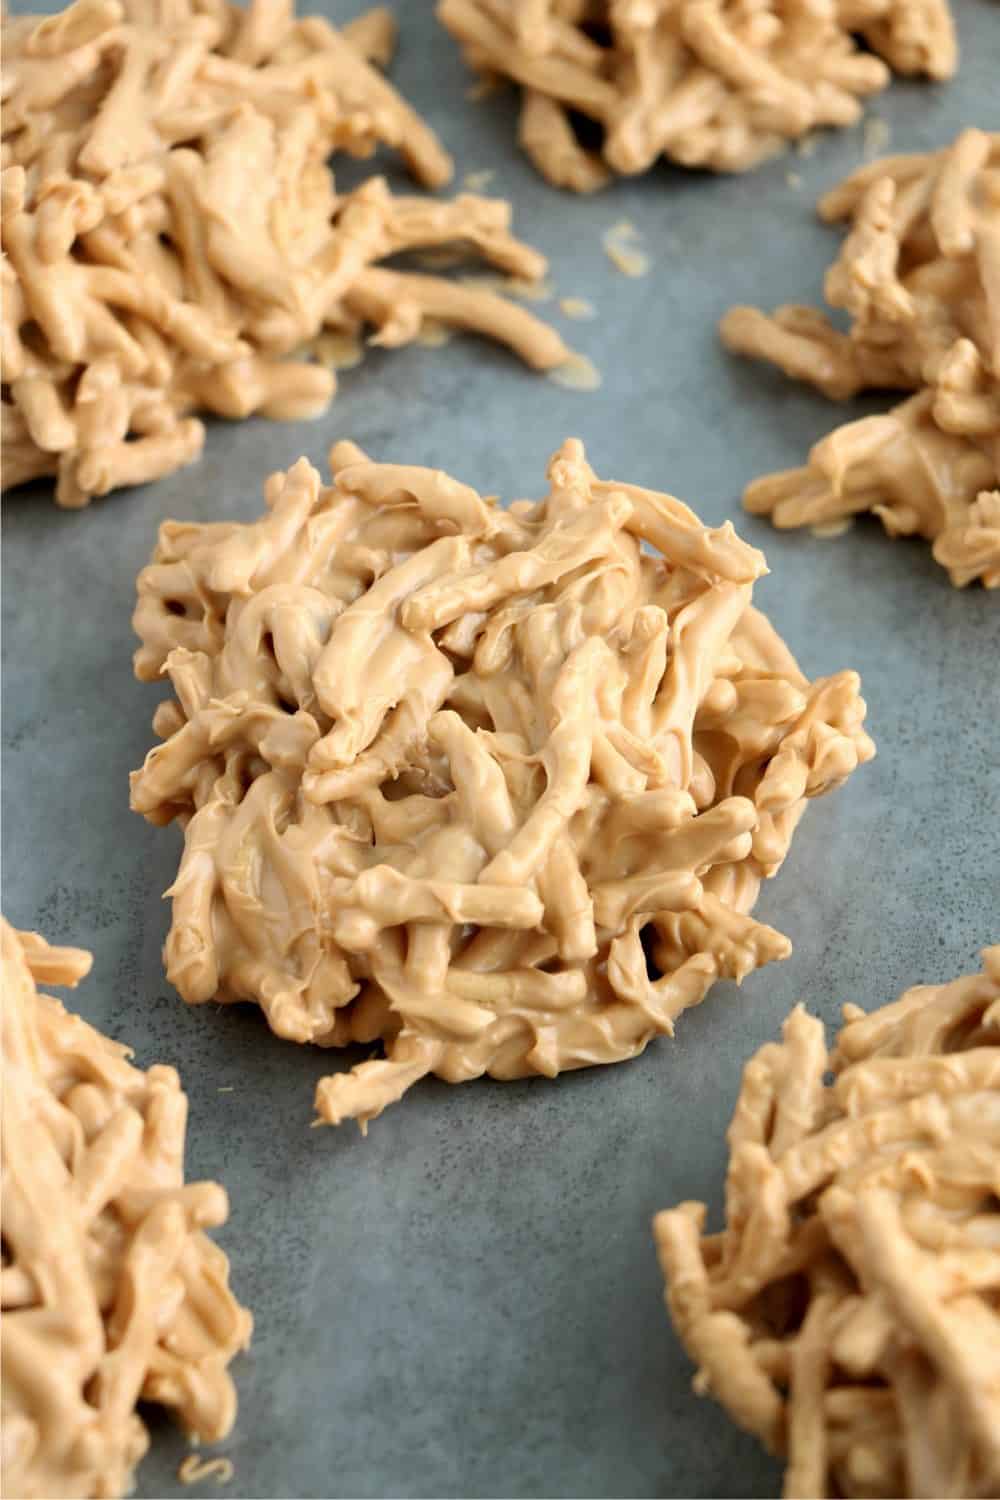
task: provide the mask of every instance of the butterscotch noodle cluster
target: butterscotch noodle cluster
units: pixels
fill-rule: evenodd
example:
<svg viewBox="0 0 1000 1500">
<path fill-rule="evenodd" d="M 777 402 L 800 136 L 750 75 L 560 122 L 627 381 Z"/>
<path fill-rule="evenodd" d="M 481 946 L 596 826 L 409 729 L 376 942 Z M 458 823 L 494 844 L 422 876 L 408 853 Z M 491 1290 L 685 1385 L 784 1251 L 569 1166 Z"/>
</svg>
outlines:
<svg viewBox="0 0 1000 1500">
<path fill-rule="evenodd" d="M 183 1167 L 187 1102 L 174 1069 L 157 1065 L 144 1072 L 128 1063 L 129 1049 L 108 1039 L 47 994 L 37 992 L 36 983 L 74 986 L 91 967 L 88 952 L 50 946 L 36 934 L 16 932 L 0 919 L 0 974 L 3 988 L 2 1287 L 2 1493 L 27 1500 L 124 1496 L 148 1444 L 148 1432 L 135 1407 L 140 1399 L 172 1407 L 191 1436 L 211 1442 L 228 1434 L 235 1417 L 236 1395 L 226 1366 L 250 1338 L 251 1318 L 228 1291 L 228 1258 L 202 1231 L 227 1219 L 227 1195 L 217 1183 L 184 1183 Z"/>
<path fill-rule="evenodd" d="M 710 0 L 439 0 L 438 14 L 478 73 L 512 78 L 523 90 L 519 134 L 523 149 L 543 175 L 558 186 L 586 193 L 602 186 L 612 174 L 644 173 L 661 154 L 683 165 L 725 172 L 745 171 L 818 127 L 851 125 L 861 117 L 864 98 L 888 86 L 892 72 L 950 78 L 957 65 L 957 48 L 948 0 Z M 575 128 L 575 115 L 594 123 L 603 135 L 598 149 L 589 149 Z"/>
<path fill-rule="evenodd" d="M 657 1216 L 654 1227 L 673 1321 L 699 1371 L 695 1383 L 787 1462 L 786 1497 L 992 1497 L 1000 1493 L 1000 973 L 1000 946 L 984 950 L 984 973 L 940 986 L 919 986 L 868 1016 L 857 1004 L 844 1006 L 844 1027 L 828 1055 L 822 1024 L 797 1006 L 785 1024 L 782 1043 L 765 1045 L 748 1064 L 727 1139 L 730 1151 L 724 1232 L 704 1235 L 705 1204 L 689 1202 Z"/>
<path fill-rule="evenodd" d="M 371 462 L 351 443 L 334 447 L 330 488 L 304 459 L 266 483 L 267 515 L 255 524 L 163 524 L 153 562 L 138 578 L 138 677 L 169 676 L 176 696 L 153 719 L 162 741 L 132 780 L 132 806 L 156 824 L 179 819 L 186 833 L 165 957 L 168 975 L 187 1001 L 255 999 L 279 1036 L 326 1046 L 381 1042 L 385 1054 L 320 1082 L 316 1104 L 322 1121 L 370 1120 L 428 1072 L 457 1083 L 486 1073 L 505 1079 L 631 1058 L 722 976 L 738 979 L 790 949 L 784 937 L 748 917 L 761 879 L 778 871 L 807 798 L 834 787 L 873 754 L 854 672 L 810 683 L 749 597 L 765 561 L 726 525 L 713 531 L 673 497 L 597 479 L 573 439 L 550 462 L 548 497 L 503 508 L 441 472 Z"/>
<path fill-rule="evenodd" d="M 379 176 L 341 195 L 325 162 L 333 151 L 365 157 L 380 144 L 398 148 L 418 181 L 436 187 L 451 175 L 451 162 L 429 129 L 366 60 L 392 51 L 392 21 L 380 10 L 338 32 L 322 17 L 296 18 L 286 0 L 252 0 L 245 10 L 223 0 L 77 0 L 58 16 L 4 19 L 2 246 L 3 484 L 9 488 L 41 475 L 56 475 L 58 503 L 77 507 L 112 489 L 157 478 L 198 457 L 205 428 L 192 412 L 298 419 L 320 413 L 334 394 L 336 376 L 305 347 L 324 330 L 347 335 L 371 325 L 376 343 L 395 347 L 417 337 L 426 318 L 461 326 L 504 341 L 536 368 L 558 365 L 568 352 L 554 331 L 500 295 L 449 279 L 378 264 L 402 251 L 457 244 L 521 279 L 541 278 L 546 261 L 510 235 L 508 203 L 463 195 L 451 202 L 394 196 Z"/>
<path fill-rule="evenodd" d="M 759 479 L 746 490 L 746 507 L 784 527 L 830 522 L 870 509 L 891 535 L 919 535 L 933 541 L 933 554 L 958 587 L 979 579 L 988 588 L 1000 587 L 1000 136 L 969 128 L 948 148 L 933 154 L 893 157 L 864 167 L 820 200 L 824 219 L 850 221 L 851 230 L 825 281 L 826 301 L 850 314 L 850 332 L 841 332 L 817 309 L 795 305 L 779 308 L 772 317 L 748 307 L 732 308 L 720 325 L 724 342 L 739 353 L 766 358 L 839 401 L 866 389 L 902 389 L 915 393 L 887 414 L 847 423 L 813 446 L 807 466 Z"/>
</svg>

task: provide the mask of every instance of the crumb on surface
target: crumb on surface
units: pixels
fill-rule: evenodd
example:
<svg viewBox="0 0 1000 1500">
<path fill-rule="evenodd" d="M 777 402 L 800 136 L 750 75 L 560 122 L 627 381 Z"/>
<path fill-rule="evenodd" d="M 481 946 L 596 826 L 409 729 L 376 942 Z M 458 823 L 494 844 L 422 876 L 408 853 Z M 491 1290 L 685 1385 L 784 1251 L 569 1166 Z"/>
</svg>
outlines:
<svg viewBox="0 0 1000 1500">
<path fill-rule="evenodd" d="M 558 307 L 565 316 L 578 320 L 589 320 L 597 317 L 597 308 L 588 300 L 583 298 L 567 296 L 559 299 Z"/>
<path fill-rule="evenodd" d="M 203 1482 L 211 1477 L 220 1486 L 230 1483 L 235 1475 L 234 1465 L 228 1457 L 220 1456 L 206 1458 L 195 1452 L 191 1452 L 183 1459 L 178 1467 L 177 1478 L 184 1486 Z"/>
</svg>

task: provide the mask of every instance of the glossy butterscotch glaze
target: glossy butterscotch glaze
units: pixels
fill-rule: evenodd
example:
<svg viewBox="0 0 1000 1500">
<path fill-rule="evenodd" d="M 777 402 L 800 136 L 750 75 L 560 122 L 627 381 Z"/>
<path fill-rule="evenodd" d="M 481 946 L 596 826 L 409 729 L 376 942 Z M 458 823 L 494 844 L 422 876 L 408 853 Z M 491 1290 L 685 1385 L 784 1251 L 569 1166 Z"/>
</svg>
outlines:
<svg viewBox="0 0 1000 1500">
<path fill-rule="evenodd" d="M 727 1138 L 730 1151 L 724 1231 L 705 1235 L 705 1204 L 690 1201 L 657 1216 L 654 1225 L 672 1319 L 698 1369 L 695 1388 L 716 1398 L 739 1423 L 788 1460 L 783 1494 L 789 1497 L 988 1497 L 1000 1493 L 1000 1210 L 1000 946 L 984 950 L 984 972 L 937 986 L 919 986 L 870 1014 L 848 1004 L 836 1045 L 828 1054 L 822 1024 L 797 1006 L 785 1024 L 782 1042 L 767 1044 L 748 1062 Z"/>
<path fill-rule="evenodd" d="M 135 1407 L 141 1399 L 171 1407 L 190 1434 L 207 1442 L 226 1436 L 235 1418 L 236 1394 L 226 1366 L 250 1338 L 251 1318 L 228 1291 L 228 1258 L 202 1231 L 226 1221 L 227 1195 L 217 1183 L 184 1183 L 183 1163 L 187 1102 L 174 1069 L 157 1065 L 144 1072 L 130 1064 L 128 1048 L 106 1038 L 35 984 L 75 985 L 91 966 L 89 953 L 50 946 L 36 934 L 16 932 L 0 919 L 0 971 L 3 993 L 2 1271 L 2 1493 L 23 1500 L 122 1496 L 148 1444 L 148 1432 Z"/>
<path fill-rule="evenodd" d="M 322 1120 L 371 1119 L 428 1071 L 452 1081 L 543 1073 L 631 1058 L 722 976 L 738 979 L 789 949 L 787 939 L 749 917 L 761 879 L 777 872 L 807 799 L 838 784 L 873 753 L 853 672 L 809 683 L 750 597 L 765 560 L 726 525 L 710 529 L 674 497 L 597 478 L 572 439 L 550 461 L 548 496 L 505 508 L 439 471 L 370 462 L 350 443 L 333 449 L 330 487 L 305 460 L 266 482 L 267 515 L 253 524 L 163 525 L 153 562 L 138 578 L 138 676 L 169 675 L 175 694 L 153 721 L 163 741 L 132 779 L 132 806 L 156 824 L 180 820 L 186 835 L 165 955 L 168 974 L 187 1001 L 254 999 L 280 1036 L 327 1046 L 380 1040 L 386 1054 L 321 1082 L 316 1102 Z"/>
<path fill-rule="evenodd" d="M 886 87 L 893 72 L 949 78 L 958 64 L 955 32 L 947 0 L 714 0 L 439 0 L 438 15 L 460 44 L 470 65 L 486 77 L 507 76 L 522 88 L 519 142 L 542 174 L 558 186 L 585 193 L 601 187 L 613 173 L 634 174 L 647 170 L 661 154 L 684 165 L 724 172 L 745 171 L 818 127 L 851 125 L 861 118 L 864 98 Z M 600 150 L 585 149 L 573 127 L 570 111 L 586 116 L 603 128 Z"/>
<path fill-rule="evenodd" d="M 448 201 L 392 195 L 380 176 L 339 194 L 327 161 L 337 151 L 365 157 L 382 144 L 398 149 L 418 181 L 437 188 L 451 176 L 451 162 L 433 134 L 366 59 L 385 60 L 395 33 L 381 9 L 339 32 L 319 16 L 299 19 L 283 0 L 252 0 L 245 10 L 221 0 L 77 0 L 55 17 L 5 17 L 2 204 L 3 485 L 8 488 L 42 475 L 56 475 L 58 503 L 78 507 L 114 488 L 157 478 L 198 457 L 205 438 L 199 410 L 235 419 L 256 413 L 293 420 L 321 413 L 336 391 L 334 370 L 309 356 L 318 336 L 373 330 L 372 341 L 392 348 L 417 338 L 426 320 L 467 328 L 506 343 L 536 369 L 557 367 L 570 353 L 554 330 L 503 296 L 444 278 L 380 265 L 402 251 L 456 244 L 522 280 L 541 280 L 545 258 L 511 236 L 509 203 L 467 195 Z"/>
<path fill-rule="evenodd" d="M 851 315 L 850 332 L 841 332 L 818 309 L 787 305 L 770 317 L 747 306 L 731 309 L 720 324 L 723 340 L 735 352 L 771 360 L 793 377 L 808 381 L 836 400 L 866 389 L 901 389 L 914 393 L 884 416 L 871 416 L 841 426 L 814 446 L 806 466 L 762 478 L 750 485 L 744 498 L 749 511 L 770 515 L 777 526 L 823 525 L 871 509 L 891 535 L 919 535 L 933 541 L 933 554 L 958 587 L 979 579 L 988 588 L 1000 588 L 1000 135 L 969 128 L 949 147 L 934 154 L 888 158 L 860 169 L 820 201 L 823 218 L 850 222 L 850 232 L 824 283 L 827 301 Z"/>
</svg>

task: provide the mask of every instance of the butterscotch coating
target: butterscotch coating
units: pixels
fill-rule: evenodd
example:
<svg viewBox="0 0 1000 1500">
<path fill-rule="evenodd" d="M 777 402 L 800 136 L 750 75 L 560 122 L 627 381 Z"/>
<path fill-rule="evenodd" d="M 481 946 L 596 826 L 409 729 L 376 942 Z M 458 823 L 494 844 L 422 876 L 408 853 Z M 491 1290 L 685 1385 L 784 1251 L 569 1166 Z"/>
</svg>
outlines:
<svg viewBox="0 0 1000 1500">
<path fill-rule="evenodd" d="M 228 1258 L 202 1231 L 226 1222 L 227 1196 L 217 1182 L 185 1183 L 183 1167 L 187 1102 L 174 1069 L 157 1065 L 144 1072 L 128 1063 L 130 1052 L 36 989 L 36 983 L 74 986 L 90 970 L 91 956 L 82 950 L 51 947 L 35 933 L 17 933 L 0 918 L 0 965 L 3 993 L 2 1271 L 2 1493 L 18 1500 L 59 1500 L 63 1497 L 116 1497 L 126 1494 L 150 1439 L 136 1406 L 140 1400 L 171 1407 L 192 1438 L 213 1442 L 227 1435 L 236 1415 L 236 1394 L 226 1366 L 250 1338 L 252 1319 L 228 1291 Z"/>
<path fill-rule="evenodd" d="M 810 382 L 833 399 L 845 399 L 865 389 L 900 389 L 914 393 L 890 412 L 842 425 L 812 448 L 807 466 L 760 478 L 745 491 L 747 510 L 771 516 L 778 527 L 823 524 L 870 509 L 892 536 L 916 534 L 933 542 L 933 555 L 959 588 L 977 579 L 987 588 L 1000 588 L 1000 135 L 967 128 L 949 148 L 933 154 L 891 157 L 862 168 L 819 201 L 822 218 L 850 222 L 850 232 L 824 283 L 827 302 L 850 313 L 850 332 L 840 332 L 819 310 L 802 306 L 780 307 L 772 317 L 750 307 L 732 308 L 720 324 L 723 341 L 735 352 L 771 360 L 792 377 Z"/>
<path fill-rule="evenodd" d="M 993 1497 L 1000 1488 L 1000 945 L 983 950 L 984 973 L 938 986 L 918 986 L 870 1015 L 850 1004 L 835 1046 L 828 1054 L 822 1024 L 798 1005 L 784 1025 L 782 1042 L 765 1045 L 748 1063 L 728 1134 L 730 1163 L 726 1186 L 726 1228 L 704 1235 L 705 1204 L 687 1201 L 653 1222 L 672 1321 L 698 1369 L 694 1388 L 712 1394 L 737 1422 L 786 1459 L 785 1497 Z"/>
<path fill-rule="evenodd" d="M 807 798 L 828 791 L 873 754 L 854 672 L 810 683 L 749 597 L 765 560 L 726 524 L 711 530 L 674 497 L 596 478 L 578 441 L 568 440 L 549 464 L 547 498 L 500 505 L 439 471 L 371 462 L 349 442 L 334 447 L 330 487 L 305 460 L 266 481 L 267 514 L 254 524 L 163 524 L 153 561 L 138 578 L 138 677 L 169 675 L 176 697 L 158 710 L 153 725 L 163 741 L 132 779 L 132 807 L 157 824 L 180 820 L 186 832 L 164 962 L 186 1001 L 255 999 L 279 1036 L 326 1046 L 381 1041 L 385 1055 L 320 1082 L 316 1097 L 321 1120 L 371 1119 L 427 1072 L 457 1083 L 486 1073 L 505 1079 L 631 1058 L 722 976 L 737 979 L 790 950 L 786 938 L 749 917 L 761 879 L 777 872 Z"/>
<path fill-rule="evenodd" d="M 438 0 L 438 17 L 461 45 L 469 65 L 487 77 L 507 76 L 522 89 L 519 142 L 541 173 L 557 186 L 585 193 L 601 187 L 611 175 L 644 173 L 662 155 L 683 165 L 725 172 L 744 172 L 818 127 L 851 125 L 861 117 L 864 98 L 886 87 L 893 72 L 947 79 L 957 67 L 957 48 L 949 0 L 672 0 Z M 570 111 L 586 116 L 604 130 L 600 150 L 586 150 L 573 129 Z"/>
<path fill-rule="evenodd" d="M 237 419 L 256 413 L 290 421 L 320 414 L 335 393 L 335 373 L 309 355 L 322 329 L 353 335 L 371 326 L 373 342 L 394 347 L 415 339 L 427 317 L 502 340 L 535 368 L 550 369 L 569 355 L 555 331 L 501 295 L 440 277 L 386 268 L 379 263 L 403 251 L 458 244 L 520 279 L 538 280 L 546 270 L 545 258 L 510 236 L 510 204 L 464 194 L 451 201 L 393 196 L 380 176 L 349 193 L 338 193 L 326 160 L 337 151 L 367 157 L 379 144 L 397 148 L 419 182 L 436 188 L 451 176 L 451 162 L 433 134 L 365 58 L 385 59 L 395 36 L 389 17 L 379 9 L 339 32 L 319 16 L 297 19 L 286 0 L 252 0 L 245 11 L 225 0 L 180 0 L 159 8 L 140 0 L 78 0 L 57 16 L 5 18 L 2 202 L 3 485 L 55 474 L 58 503 L 78 507 L 114 488 L 156 479 L 197 458 L 205 440 L 199 410 Z"/>
</svg>

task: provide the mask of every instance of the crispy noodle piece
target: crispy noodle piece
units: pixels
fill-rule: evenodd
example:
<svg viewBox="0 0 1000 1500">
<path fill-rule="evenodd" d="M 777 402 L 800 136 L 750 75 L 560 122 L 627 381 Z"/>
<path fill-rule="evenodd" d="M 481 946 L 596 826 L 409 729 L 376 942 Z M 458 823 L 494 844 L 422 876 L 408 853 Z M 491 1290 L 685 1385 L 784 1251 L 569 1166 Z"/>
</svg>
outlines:
<svg viewBox="0 0 1000 1500">
<path fill-rule="evenodd" d="M 933 555 L 959 588 L 979 579 L 986 588 L 1000 588 L 1000 135 L 968 128 L 950 147 L 929 155 L 891 157 L 861 168 L 820 200 L 820 214 L 829 221 L 847 219 L 852 228 L 825 282 L 826 299 L 851 317 L 850 333 L 839 332 L 820 310 L 791 304 L 769 316 L 751 307 L 733 307 L 719 328 L 725 344 L 736 353 L 767 359 L 839 401 L 867 389 L 899 389 L 914 393 L 889 412 L 841 425 L 812 448 L 807 466 L 759 478 L 744 493 L 748 511 L 770 515 L 777 527 L 814 526 L 871 510 L 891 536 L 916 534 L 933 542 Z"/>
<path fill-rule="evenodd" d="M 385 1055 L 320 1082 L 316 1103 L 322 1121 L 370 1120 L 427 1072 L 457 1083 L 486 1073 L 504 1079 L 632 1058 L 722 977 L 738 979 L 790 950 L 786 938 L 749 917 L 761 879 L 778 871 L 806 800 L 838 784 L 874 753 L 854 672 L 810 683 L 749 596 L 765 560 L 726 524 L 711 530 L 674 497 L 597 480 L 578 441 L 568 440 L 550 462 L 547 498 L 507 509 L 437 470 L 371 462 L 350 442 L 333 447 L 329 488 L 305 460 L 266 481 L 267 514 L 254 524 L 163 524 L 152 563 L 138 577 L 136 673 L 143 681 L 169 675 L 176 696 L 153 719 L 162 741 L 132 778 L 131 806 L 156 824 L 178 819 L 186 831 L 165 955 L 168 976 L 188 1002 L 256 1000 L 279 1036 L 329 1046 L 381 1041 Z"/>
<path fill-rule="evenodd" d="M 822 126 L 843 127 L 861 120 L 864 99 L 888 86 L 893 72 L 944 79 L 957 69 L 957 45 L 948 0 L 718 0 L 438 0 L 438 17 L 460 44 L 470 66 L 486 78 L 506 75 L 522 88 L 519 142 L 538 170 L 555 185 L 582 193 L 599 189 L 614 175 L 646 172 L 661 155 L 683 165 L 723 172 L 744 172 Z M 574 129 L 573 114 L 585 116 L 604 132 L 597 151 L 584 146 Z"/>
<path fill-rule="evenodd" d="M 228 1290 L 228 1258 L 203 1231 L 226 1222 L 227 1193 L 215 1182 L 185 1183 L 183 1169 L 187 1100 L 174 1069 L 157 1065 L 144 1072 L 129 1063 L 130 1050 L 104 1036 L 35 984 L 76 985 L 92 965 L 88 952 L 50 946 L 35 933 L 18 933 L 0 918 L 0 967 L 3 981 L 2 1322 L 3 1493 L 20 1497 L 118 1497 L 129 1491 L 136 1466 L 148 1447 L 148 1432 L 135 1407 L 140 1399 L 171 1407 L 191 1437 L 214 1442 L 231 1431 L 237 1396 L 226 1366 L 250 1340 L 252 1319 Z"/>
<path fill-rule="evenodd" d="M 1000 1488 L 1000 945 L 983 951 L 983 973 L 937 986 L 917 986 L 871 1014 L 848 1004 L 836 1046 L 828 1055 L 822 1024 L 798 1005 L 785 1022 L 781 1044 L 767 1044 L 748 1062 L 727 1138 L 730 1151 L 724 1231 L 704 1234 L 705 1204 L 688 1201 L 655 1217 L 654 1228 L 671 1318 L 698 1371 L 694 1389 L 714 1395 L 735 1421 L 787 1460 L 785 1497 L 994 1497 Z"/>
<path fill-rule="evenodd" d="M 365 58 L 384 61 L 395 40 L 391 18 L 379 8 L 338 32 L 320 16 L 297 19 L 286 0 L 253 0 L 245 10 L 223 0 L 77 0 L 58 16 L 3 19 L 2 265 L 3 483 L 7 489 L 43 475 L 57 475 L 56 498 L 63 506 L 81 506 L 112 489 L 158 478 L 199 457 L 205 434 L 196 412 L 295 420 L 323 412 L 335 392 L 336 376 L 313 349 L 316 339 L 373 328 L 372 342 L 392 347 L 416 340 L 428 318 L 504 341 L 534 368 L 555 368 L 570 353 L 552 328 L 495 293 L 379 264 L 403 251 L 453 246 L 527 282 L 544 277 L 545 258 L 511 236 L 509 203 L 467 194 L 448 201 L 394 195 L 377 175 L 351 193 L 338 193 L 326 159 L 338 150 L 364 158 L 382 144 L 400 150 L 413 177 L 430 188 L 448 181 L 453 166 L 434 135 Z"/>
</svg>

